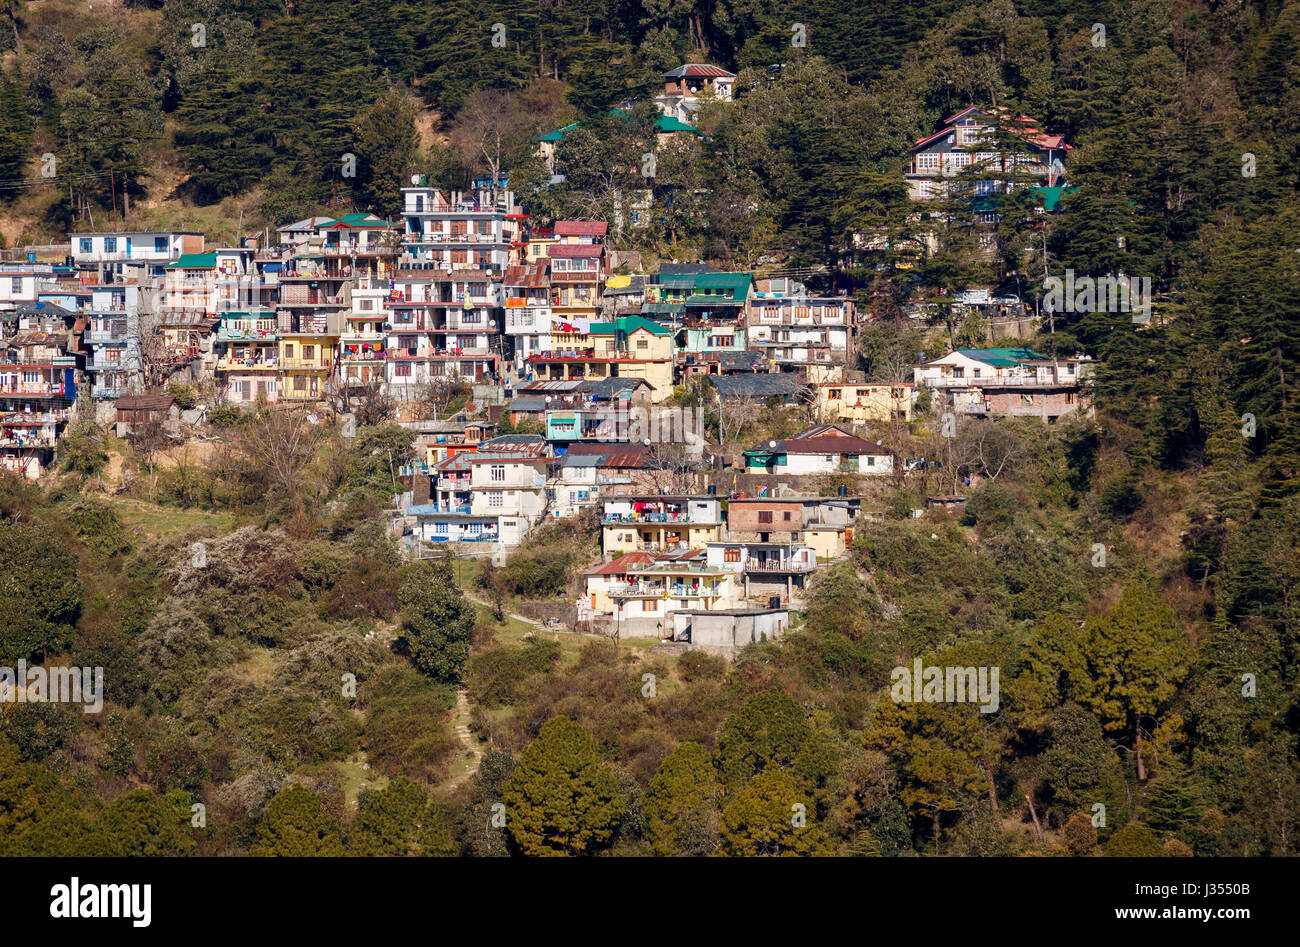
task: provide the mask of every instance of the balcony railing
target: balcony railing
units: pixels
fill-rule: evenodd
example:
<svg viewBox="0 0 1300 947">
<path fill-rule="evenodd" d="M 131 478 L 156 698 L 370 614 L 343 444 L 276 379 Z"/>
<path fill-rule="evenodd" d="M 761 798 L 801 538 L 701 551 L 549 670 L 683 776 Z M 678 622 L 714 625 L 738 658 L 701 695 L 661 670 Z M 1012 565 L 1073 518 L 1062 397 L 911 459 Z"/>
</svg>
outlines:
<svg viewBox="0 0 1300 947">
<path fill-rule="evenodd" d="M 236 358 L 228 356 L 219 360 L 216 369 L 225 371 L 255 369 L 276 369 L 280 367 L 277 357 L 272 357 L 259 359 L 255 358 Z"/>
<path fill-rule="evenodd" d="M 956 387 L 1051 387 L 1077 385 L 1081 382 L 1077 376 L 1062 375 L 1059 379 L 1047 376 L 1027 375 L 1024 376 L 980 377 L 969 378 L 948 376 L 936 377 L 923 377 L 920 382 L 924 386 L 933 388 Z"/>
<path fill-rule="evenodd" d="M 691 522 L 689 512 L 679 513 L 653 513 L 631 514 L 602 514 L 602 524 L 652 525 L 665 524 L 687 524 Z"/>
<path fill-rule="evenodd" d="M 795 572 L 810 572 L 815 570 L 815 564 L 802 559 L 791 559 L 772 561 L 760 561 L 751 559 L 744 564 L 744 572 L 765 572 L 772 573 Z"/>
<path fill-rule="evenodd" d="M 15 385 L 0 385 L 0 396 L 11 395 L 62 396 L 65 392 L 65 387 L 62 383 L 58 384 L 35 382 L 21 382 Z"/>
</svg>

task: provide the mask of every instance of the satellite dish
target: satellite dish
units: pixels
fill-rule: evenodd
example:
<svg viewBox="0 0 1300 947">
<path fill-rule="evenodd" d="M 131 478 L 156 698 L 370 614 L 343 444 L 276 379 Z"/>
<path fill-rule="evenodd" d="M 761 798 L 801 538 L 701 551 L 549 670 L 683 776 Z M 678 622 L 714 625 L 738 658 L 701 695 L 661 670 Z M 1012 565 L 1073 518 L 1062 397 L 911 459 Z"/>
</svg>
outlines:
<svg viewBox="0 0 1300 947">
<path fill-rule="evenodd" d="M 769 443 L 769 448 L 774 449 L 776 448 L 777 444 L 778 443 L 774 440 L 770 440 Z"/>
</svg>

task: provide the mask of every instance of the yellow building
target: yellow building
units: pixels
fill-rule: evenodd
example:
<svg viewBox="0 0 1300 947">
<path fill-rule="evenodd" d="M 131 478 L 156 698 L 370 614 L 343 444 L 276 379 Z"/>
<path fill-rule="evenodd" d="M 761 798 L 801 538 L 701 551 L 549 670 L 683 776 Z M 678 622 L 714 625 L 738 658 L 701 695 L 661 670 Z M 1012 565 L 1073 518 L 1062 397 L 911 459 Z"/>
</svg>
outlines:
<svg viewBox="0 0 1300 947">
<path fill-rule="evenodd" d="M 279 341 L 279 357 L 280 375 L 279 396 L 281 400 L 317 400 L 324 397 L 325 384 L 333 370 L 338 354 L 338 337 L 311 333 L 281 334 Z"/>
<path fill-rule="evenodd" d="M 593 323 L 585 334 L 577 328 L 554 332 L 552 350 L 529 358 L 528 363 L 539 380 L 600 379 L 610 377 L 641 378 L 651 385 L 651 403 L 660 403 L 671 395 L 673 388 L 673 337 L 668 328 L 638 316 L 629 316 L 607 323 Z"/>
<path fill-rule="evenodd" d="M 912 383 L 888 384 L 849 384 L 833 382 L 820 384 L 816 388 L 818 420 L 824 423 L 883 423 L 892 420 L 912 421 L 916 402 L 916 386 Z"/>
<path fill-rule="evenodd" d="M 818 561 L 832 560 L 841 556 L 852 541 L 852 531 L 850 527 L 819 524 L 810 524 L 799 531 L 799 541 L 815 550 Z"/>
<path fill-rule="evenodd" d="M 720 539 L 722 531 L 722 515 L 718 498 L 710 496 L 683 496 L 635 495 L 605 500 L 602 520 L 602 548 L 606 556 L 617 556 L 636 551 L 665 551 L 701 548 L 708 542 Z"/>
</svg>

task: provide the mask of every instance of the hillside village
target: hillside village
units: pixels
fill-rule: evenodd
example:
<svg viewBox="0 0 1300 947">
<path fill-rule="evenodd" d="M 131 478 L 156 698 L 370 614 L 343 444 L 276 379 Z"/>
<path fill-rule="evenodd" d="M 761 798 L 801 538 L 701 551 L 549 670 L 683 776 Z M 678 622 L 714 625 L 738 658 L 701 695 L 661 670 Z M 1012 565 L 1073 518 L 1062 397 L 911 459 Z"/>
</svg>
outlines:
<svg viewBox="0 0 1300 947">
<path fill-rule="evenodd" d="M 240 247 L 208 246 L 200 233 L 86 232 L 71 234 L 63 262 L 0 263 L 4 331 L 0 389 L 4 410 L 0 465 L 33 480 L 59 465 L 61 436 L 85 423 L 152 450 L 212 434 L 212 419 L 250 411 L 292 412 L 295 424 L 335 424 L 354 437 L 358 414 L 398 423 L 412 438 L 394 473 L 389 525 L 413 557 L 433 544 L 456 543 L 461 554 L 503 557 L 544 522 L 594 509 L 606 524 L 601 549 L 609 561 L 587 579 L 571 625 L 587 628 L 628 625 L 690 642 L 690 622 L 673 631 L 677 613 L 726 612 L 736 628 L 770 613 L 777 638 L 812 571 L 846 553 L 857 516 L 880 515 L 881 500 L 871 481 L 901 482 L 944 466 L 944 457 L 927 455 L 921 432 L 976 420 L 1029 417 L 1044 423 L 1091 416 L 1091 358 L 1043 355 L 1026 346 L 960 348 L 870 381 L 860 367 L 856 333 L 869 320 L 846 290 L 816 296 L 795 278 L 718 271 L 705 264 L 661 263 L 656 273 L 636 273 L 610 245 L 606 221 L 561 220 L 535 229 L 508 187 L 481 181 L 473 193 L 445 191 L 416 178 L 404 189 L 400 222 L 365 213 L 305 218 L 242 239 Z M 672 85 L 657 101 L 666 117 L 693 110 L 698 87 Z M 1060 142 L 1033 133 L 1046 181 L 1058 181 Z M 732 505 L 759 498 L 773 505 L 743 527 L 730 522 Z M 963 145 L 983 141 L 971 131 L 984 114 L 968 109 L 951 120 Z M 950 510 L 962 502 L 955 476 L 951 491 L 929 501 Z M 985 473 L 971 463 L 961 470 L 962 490 Z M 953 141 L 932 136 L 917 145 L 925 155 Z M 764 407 L 789 436 L 754 421 Z M 759 527 L 776 515 L 784 542 Z M 841 499 L 814 500 L 831 486 Z"/>
</svg>

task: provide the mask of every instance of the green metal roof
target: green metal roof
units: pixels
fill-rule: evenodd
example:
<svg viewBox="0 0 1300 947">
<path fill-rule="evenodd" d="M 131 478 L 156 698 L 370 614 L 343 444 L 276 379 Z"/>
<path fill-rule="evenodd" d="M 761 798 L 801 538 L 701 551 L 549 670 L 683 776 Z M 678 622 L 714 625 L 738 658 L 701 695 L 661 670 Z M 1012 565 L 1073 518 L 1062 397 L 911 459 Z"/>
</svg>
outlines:
<svg viewBox="0 0 1300 947">
<path fill-rule="evenodd" d="M 1057 210 L 1064 194 L 1077 190 L 1073 184 L 1053 187 L 1040 186 L 1030 187 L 1031 191 L 1040 196 L 1045 210 L 1049 212 Z"/>
<path fill-rule="evenodd" d="M 747 293 L 752 277 L 747 273 L 728 273 L 716 272 L 697 274 L 694 278 L 694 285 L 696 289 L 731 289 L 733 293 L 740 292 Z"/>
<path fill-rule="evenodd" d="M 704 137 L 704 133 L 697 128 L 674 117 L 658 114 L 656 121 L 656 128 L 659 133 L 689 132 Z M 565 133 L 580 127 L 580 123 L 573 123 L 567 126 L 539 135 L 536 140 L 543 142 L 553 142 L 557 143 L 564 140 Z M 609 115 L 621 115 L 628 114 L 627 110 L 619 109 L 611 109 Z"/>
<path fill-rule="evenodd" d="M 351 213 L 323 225 L 320 229 L 329 229 L 337 226 L 351 228 L 369 228 L 380 229 L 390 227 L 390 222 L 379 218 L 375 215 L 367 213 Z"/>
<path fill-rule="evenodd" d="M 966 356 L 991 365 L 1002 367 L 1010 367 L 1031 360 L 1040 360 L 1045 357 L 1026 346 L 1017 348 L 957 349 L 957 351 Z"/>
<path fill-rule="evenodd" d="M 544 142 L 558 142 L 564 140 L 564 132 L 573 130 L 579 127 L 579 123 L 573 123 L 562 128 L 548 132 L 538 136 L 537 140 Z"/>
<path fill-rule="evenodd" d="M 634 315 L 620 318 L 611 323 L 594 323 L 590 325 L 589 334 L 611 335 L 617 333 L 627 335 L 639 329 L 644 329 L 657 336 L 664 336 L 671 335 L 671 331 L 658 323 Z"/>
<path fill-rule="evenodd" d="M 214 268 L 216 261 L 216 251 L 196 254 L 182 254 L 175 263 L 169 264 L 165 268 L 187 269 Z"/>
<path fill-rule="evenodd" d="M 683 314 L 685 311 L 685 302 L 647 302 L 642 305 L 642 313 L 661 314 Z"/>
</svg>

